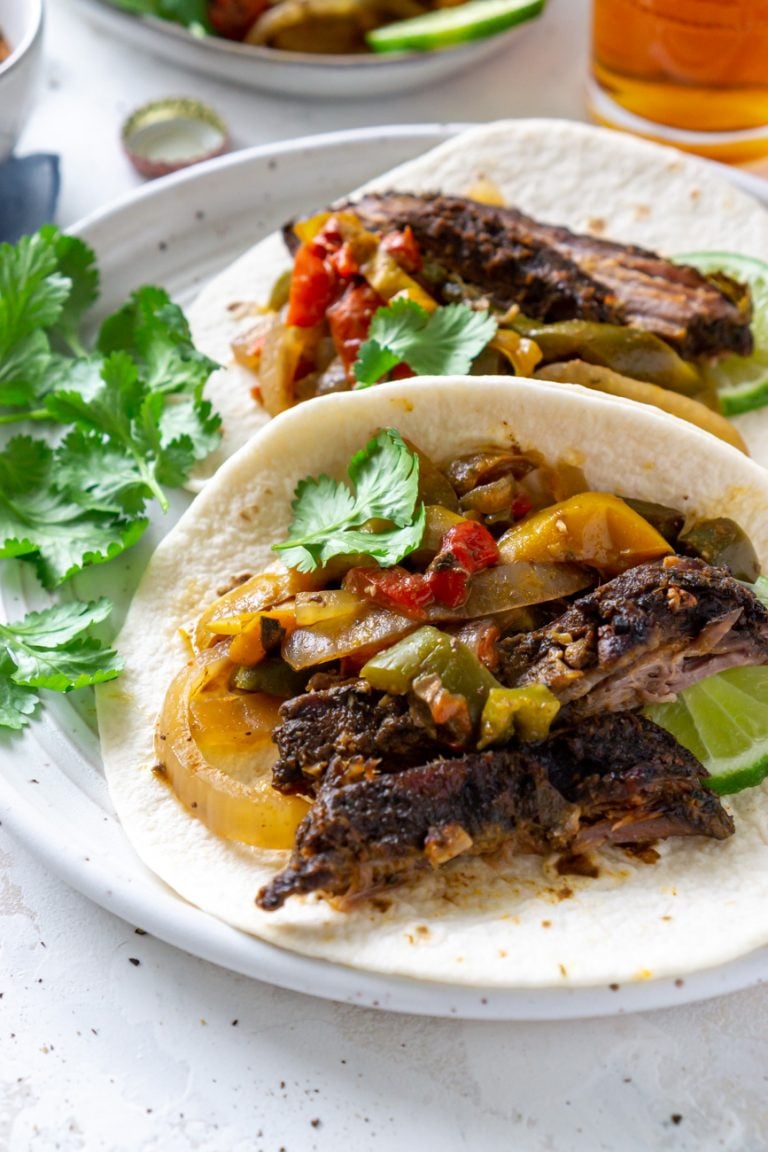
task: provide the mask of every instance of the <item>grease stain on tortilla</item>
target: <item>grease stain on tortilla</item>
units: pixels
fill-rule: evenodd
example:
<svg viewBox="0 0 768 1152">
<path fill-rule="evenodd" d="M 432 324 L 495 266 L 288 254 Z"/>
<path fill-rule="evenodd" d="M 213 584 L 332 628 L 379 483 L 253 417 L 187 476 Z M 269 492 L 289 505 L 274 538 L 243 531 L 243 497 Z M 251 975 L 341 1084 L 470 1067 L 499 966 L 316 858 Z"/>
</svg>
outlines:
<svg viewBox="0 0 768 1152">
<path fill-rule="evenodd" d="M 653 972 L 649 969 L 644 968 L 640 969 L 633 975 L 632 979 L 637 982 L 644 982 L 653 979 Z"/>
<path fill-rule="evenodd" d="M 239 518 L 247 523 L 257 520 L 261 511 L 259 504 L 253 504 L 248 506 L 241 508 L 238 513 Z"/>
<path fill-rule="evenodd" d="M 651 209 L 649 205 L 645 204 L 636 204 L 634 210 L 634 215 L 636 220 L 641 220 L 649 218 L 651 214 Z"/>
<path fill-rule="evenodd" d="M 601 217 L 592 217 L 587 220 L 587 228 L 589 232 L 595 235 L 600 236 L 604 234 L 607 228 L 607 225 L 605 219 Z"/>
</svg>

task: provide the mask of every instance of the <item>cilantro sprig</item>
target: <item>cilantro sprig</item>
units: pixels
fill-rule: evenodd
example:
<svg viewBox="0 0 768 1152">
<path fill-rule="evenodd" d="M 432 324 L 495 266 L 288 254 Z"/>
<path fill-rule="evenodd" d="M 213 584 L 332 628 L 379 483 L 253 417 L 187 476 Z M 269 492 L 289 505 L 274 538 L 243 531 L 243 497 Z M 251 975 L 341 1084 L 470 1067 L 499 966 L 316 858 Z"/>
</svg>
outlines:
<svg viewBox="0 0 768 1152">
<path fill-rule="evenodd" d="M 195 461 L 207 455 L 217 443 L 219 419 L 202 398 L 202 389 L 215 364 L 194 348 L 185 316 L 161 288 L 143 287 L 101 325 L 95 348 L 88 352 L 80 336 L 82 318 L 98 294 L 98 274 L 93 252 L 81 241 L 48 226 L 14 246 L 0 244 L 0 425 L 24 421 L 47 422 L 60 437 L 15 436 L 0 453 L 0 557 L 17 556 L 32 561 L 44 586 L 53 587 L 84 566 L 108 560 L 136 542 L 147 526 L 146 505 L 154 498 L 167 509 L 166 487 L 183 483 Z"/>
<path fill-rule="evenodd" d="M 490 313 L 477 311 L 462 303 L 440 306 L 430 313 L 415 301 L 397 297 L 388 305 L 377 310 L 373 318 L 366 341 L 361 345 L 354 369 L 358 389 L 378 382 L 396 365 L 404 361 L 418 375 L 440 375 L 463 374 L 468 371 L 474 358 L 486 347 L 497 331 L 497 322 Z"/>
<path fill-rule="evenodd" d="M 19 731 L 28 721 L 39 701 L 38 688 L 64 692 L 114 679 L 121 672 L 122 664 L 116 653 L 93 636 L 85 635 L 92 626 L 106 619 L 111 609 L 110 602 L 103 598 L 89 603 L 74 602 L 56 605 L 42 611 L 28 613 L 21 621 L 0 625 L 0 726 Z"/>
<path fill-rule="evenodd" d="M 212 32 L 208 14 L 208 0 L 111 0 L 115 6 L 136 14 L 152 16 L 180 24 L 197 32 Z"/>
<path fill-rule="evenodd" d="M 51 590 L 85 567 L 110 560 L 138 541 L 148 525 L 147 505 L 154 500 L 167 509 L 166 488 L 182 485 L 195 461 L 204 457 L 217 444 L 219 420 L 201 394 L 215 363 L 194 349 L 186 318 L 163 290 L 144 286 L 103 323 L 91 348 L 82 337 L 83 318 L 98 296 L 99 278 L 94 253 L 80 240 L 48 226 L 12 245 L 0 244 L 0 426 L 25 425 L 25 432 L 6 438 L 0 449 L 0 557 L 31 562 L 42 585 Z M 19 729 L 34 710 L 39 688 L 67 691 L 113 678 L 120 670 L 115 653 L 84 633 L 108 615 L 110 603 L 101 599 L 91 604 L 56 604 L 15 624 L 0 624 L 0 727 Z"/>
<path fill-rule="evenodd" d="M 362 553 L 373 557 L 383 565 L 394 565 L 419 545 L 426 525 L 424 505 L 418 502 L 419 462 L 417 454 L 409 449 L 396 429 L 384 429 L 371 439 L 366 446 L 352 457 L 347 470 L 353 488 L 326 475 L 304 478 L 297 486 L 292 506 L 293 516 L 287 541 L 273 546 L 288 566 L 307 572 L 325 564 L 334 556 Z"/>
</svg>

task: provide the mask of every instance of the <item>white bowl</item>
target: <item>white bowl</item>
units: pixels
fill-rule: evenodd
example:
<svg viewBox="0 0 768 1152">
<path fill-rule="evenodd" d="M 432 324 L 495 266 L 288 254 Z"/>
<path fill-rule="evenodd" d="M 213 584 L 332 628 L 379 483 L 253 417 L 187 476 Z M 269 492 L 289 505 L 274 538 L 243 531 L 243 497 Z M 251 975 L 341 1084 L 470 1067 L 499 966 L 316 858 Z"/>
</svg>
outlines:
<svg viewBox="0 0 768 1152">
<path fill-rule="evenodd" d="M 11 48 L 11 54 L 0 66 L 0 162 L 10 153 L 21 131 L 33 97 L 39 76 L 42 51 L 43 0 L 0 0 L 0 30 Z"/>
<path fill-rule="evenodd" d="M 396 53 L 361 53 L 334 55 L 293 52 L 236 42 L 215 36 L 199 37 L 181 25 L 113 6 L 112 0 L 77 0 L 85 16 L 96 26 L 112 32 L 121 42 L 207 75 L 267 92 L 316 98 L 319 92 L 323 99 L 369 99 L 415 89 L 449 77 L 509 47 L 511 41 L 525 34 L 535 21 L 527 21 L 495 35 L 449 47 L 439 51 Z"/>
</svg>

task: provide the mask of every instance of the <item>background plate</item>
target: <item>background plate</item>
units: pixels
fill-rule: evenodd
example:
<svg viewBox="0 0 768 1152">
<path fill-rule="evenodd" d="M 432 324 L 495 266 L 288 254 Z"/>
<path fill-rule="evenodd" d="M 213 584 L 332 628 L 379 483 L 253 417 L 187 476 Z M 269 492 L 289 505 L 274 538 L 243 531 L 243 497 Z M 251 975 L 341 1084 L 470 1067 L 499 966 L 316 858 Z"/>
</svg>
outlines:
<svg viewBox="0 0 768 1152">
<path fill-rule="evenodd" d="M 289 52 L 243 44 L 216 37 L 197 37 L 180 25 L 115 8 L 108 0 L 74 0 L 84 15 L 94 24 L 137 48 L 214 77 L 265 91 L 326 99 L 350 97 L 359 100 L 421 87 L 459 72 L 504 49 L 527 29 L 527 22 L 494 36 L 433 52 L 392 54 L 327 55 Z"/>
<path fill-rule="evenodd" d="M 292 954 L 236 931 L 183 901 L 144 867 L 126 840 L 113 811 L 102 774 L 90 692 L 70 697 L 47 696 L 44 710 L 25 735 L 0 741 L 0 820 L 55 873 L 102 906 L 165 941 L 232 970 L 291 989 L 336 1000 L 398 1011 L 472 1019 L 560 1019 L 618 1013 L 668 1006 L 717 995 L 758 983 L 768 977 L 768 950 L 763 949 L 730 964 L 681 979 L 622 986 L 530 991 L 468 988 L 378 976 Z M 203 283 L 242 251 L 293 214 L 330 201 L 391 166 L 414 157 L 458 130 L 458 126 L 425 125 L 338 133 L 252 149 L 185 171 L 148 187 L 90 218 L 75 230 L 97 250 L 104 291 L 93 320 L 115 308 L 142 282 L 163 283 L 182 306 L 188 305 Z M 118 625 L 150 550 L 189 500 L 178 493 L 169 517 L 157 518 L 139 547 L 109 567 L 92 569 L 74 581 L 73 594 L 84 598 L 106 592 L 116 604 L 114 623 Z M 41 603 L 27 567 L 10 563 L 4 567 L 0 595 L 3 619 L 15 618 Z M 766 186 L 754 177 L 733 173 L 734 181 L 766 200 Z"/>
</svg>

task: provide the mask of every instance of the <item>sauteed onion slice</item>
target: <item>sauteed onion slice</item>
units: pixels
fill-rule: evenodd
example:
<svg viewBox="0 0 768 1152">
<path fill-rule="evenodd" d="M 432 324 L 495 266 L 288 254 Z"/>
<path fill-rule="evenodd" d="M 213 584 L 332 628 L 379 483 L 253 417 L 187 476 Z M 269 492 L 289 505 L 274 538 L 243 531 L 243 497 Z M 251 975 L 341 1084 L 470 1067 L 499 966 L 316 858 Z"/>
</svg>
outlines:
<svg viewBox="0 0 768 1152">
<path fill-rule="evenodd" d="M 231 662 L 214 650 L 187 665 L 173 681 L 167 693 L 157 729 L 155 746 L 157 757 L 170 786 L 180 801 L 217 836 L 266 849 L 289 849 L 293 844 L 295 831 L 308 809 L 308 801 L 279 793 L 271 785 L 271 769 L 278 752 L 271 739 L 281 699 L 260 693 L 243 693 L 230 690 L 228 683 Z"/>
</svg>

